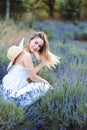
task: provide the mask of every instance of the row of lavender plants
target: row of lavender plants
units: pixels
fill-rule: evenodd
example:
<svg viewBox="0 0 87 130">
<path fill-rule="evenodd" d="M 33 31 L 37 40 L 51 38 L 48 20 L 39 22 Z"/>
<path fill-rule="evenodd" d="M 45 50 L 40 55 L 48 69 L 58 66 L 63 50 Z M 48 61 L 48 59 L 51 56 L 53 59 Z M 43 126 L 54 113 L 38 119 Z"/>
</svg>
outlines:
<svg viewBox="0 0 87 130">
<path fill-rule="evenodd" d="M 22 130 L 69 130 L 72 128 L 78 130 L 82 130 L 80 129 L 87 125 L 87 51 L 86 53 L 87 47 L 87 43 L 83 41 L 83 37 L 87 35 L 87 25 L 86 21 L 82 22 L 78 22 L 80 23 L 74 25 L 74 24 L 67 22 L 56 22 L 58 21 L 52 22 L 48 21 L 46 22 L 37 22 L 33 23 L 32 28 L 41 31 L 45 31 L 47 34 L 49 39 L 50 49 L 53 53 L 60 56 L 61 58 L 60 63 L 55 69 L 51 68 L 49 71 L 47 68 L 42 68 L 44 69 L 38 74 L 47 79 L 54 88 L 54 90 L 48 93 L 37 102 L 30 107 L 26 110 L 26 117 L 22 124 L 21 125 L 17 125 L 15 129 Z M 6 68 L 7 64 L 3 64 L 0 70 L 2 72 L 0 73 L 1 77 L 0 78 L 4 77 L 3 76 L 6 72 Z M 7 61 L 3 63 L 7 63 L 9 61 Z M 2 63 L 1 60 L 0 63 Z"/>
<path fill-rule="evenodd" d="M 32 27 L 39 31 L 45 31 L 47 34 L 49 38 L 50 50 L 57 55 L 61 56 L 61 61 L 59 65 L 55 67 L 57 68 L 55 69 L 51 69 L 50 71 L 46 68 L 43 69 L 39 74 L 44 77 L 48 79 L 48 80 L 54 87 L 55 88 L 53 92 L 49 92 L 45 97 L 42 97 L 40 102 L 34 105 L 30 108 L 28 112 L 28 117 L 30 118 L 31 117 L 34 122 L 33 126 L 38 130 L 40 129 L 45 130 L 69 130 L 72 128 L 78 130 L 82 129 L 83 127 L 87 125 L 87 53 L 86 48 L 87 50 L 87 44 L 85 40 L 85 43 L 83 38 L 87 35 L 87 25 L 86 21 L 82 22 L 78 22 L 80 23 L 74 25 L 74 24 L 67 22 L 60 22 L 54 21 L 56 22 L 51 22 L 47 21 L 49 22 L 35 22 Z M 29 120 L 25 121 L 29 123 Z"/>
</svg>

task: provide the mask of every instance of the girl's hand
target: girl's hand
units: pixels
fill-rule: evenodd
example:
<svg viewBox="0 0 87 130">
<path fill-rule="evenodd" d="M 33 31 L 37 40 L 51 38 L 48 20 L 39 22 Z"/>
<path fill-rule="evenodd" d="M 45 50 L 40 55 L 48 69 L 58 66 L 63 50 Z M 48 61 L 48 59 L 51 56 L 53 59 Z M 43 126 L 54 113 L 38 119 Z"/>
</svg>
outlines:
<svg viewBox="0 0 87 130">
<path fill-rule="evenodd" d="M 43 79 L 43 82 L 49 85 L 49 82 L 47 80 Z"/>
</svg>

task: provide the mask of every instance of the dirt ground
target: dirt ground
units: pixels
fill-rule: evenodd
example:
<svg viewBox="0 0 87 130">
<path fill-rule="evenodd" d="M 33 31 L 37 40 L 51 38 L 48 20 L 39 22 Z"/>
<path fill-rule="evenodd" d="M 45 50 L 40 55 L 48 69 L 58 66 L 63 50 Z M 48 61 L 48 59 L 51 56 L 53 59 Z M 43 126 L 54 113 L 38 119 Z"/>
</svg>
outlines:
<svg viewBox="0 0 87 130">
<path fill-rule="evenodd" d="M 23 37 L 29 39 L 30 36 L 35 32 L 36 32 L 36 31 L 32 29 L 28 29 L 26 30 L 17 28 L 17 26 L 10 26 L 8 27 L 3 29 L 0 37 L 0 45 L 3 46 L 7 46 L 8 47 L 14 44 L 19 44 Z"/>
</svg>

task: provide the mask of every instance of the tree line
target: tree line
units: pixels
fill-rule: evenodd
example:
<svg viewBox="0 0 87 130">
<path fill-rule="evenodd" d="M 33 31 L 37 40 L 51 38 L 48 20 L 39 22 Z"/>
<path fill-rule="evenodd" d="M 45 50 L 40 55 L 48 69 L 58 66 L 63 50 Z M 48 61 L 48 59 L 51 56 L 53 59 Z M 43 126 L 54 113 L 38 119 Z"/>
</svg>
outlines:
<svg viewBox="0 0 87 130">
<path fill-rule="evenodd" d="M 87 19 L 87 13 L 86 15 L 87 9 L 87 0 L 2 0 L 4 1 L 0 1 L 0 18 L 2 18 L 11 19 L 9 18 L 16 19 L 17 17 L 21 17 L 25 12 L 30 12 L 34 15 L 38 17 L 43 17 L 43 15 L 45 15 L 49 18 L 60 18 L 66 20 L 74 20 Z"/>
</svg>

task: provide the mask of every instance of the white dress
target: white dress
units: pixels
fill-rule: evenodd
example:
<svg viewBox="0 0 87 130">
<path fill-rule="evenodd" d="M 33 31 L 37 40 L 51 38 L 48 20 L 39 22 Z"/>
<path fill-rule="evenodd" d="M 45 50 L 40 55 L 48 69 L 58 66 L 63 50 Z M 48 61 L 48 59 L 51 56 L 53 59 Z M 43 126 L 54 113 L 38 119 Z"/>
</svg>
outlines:
<svg viewBox="0 0 87 130">
<path fill-rule="evenodd" d="M 29 77 L 27 71 L 25 67 L 21 67 L 23 66 L 16 64 L 18 65 L 13 65 L 9 71 L 5 76 L 2 81 L 2 85 L 4 90 L 4 98 L 7 99 L 11 97 L 11 98 L 15 99 L 15 102 L 21 106 L 23 107 L 28 106 L 29 106 L 39 99 L 42 96 L 49 90 L 53 90 L 53 87 L 47 84 L 42 83 L 38 83 L 34 82 L 29 83 L 27 80 Z"/>
</svg>

